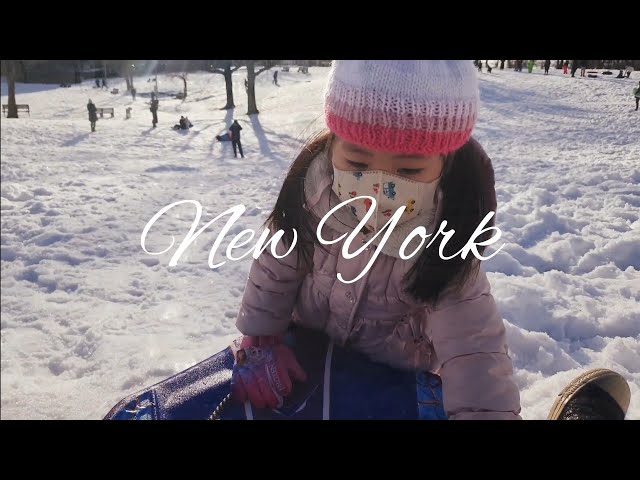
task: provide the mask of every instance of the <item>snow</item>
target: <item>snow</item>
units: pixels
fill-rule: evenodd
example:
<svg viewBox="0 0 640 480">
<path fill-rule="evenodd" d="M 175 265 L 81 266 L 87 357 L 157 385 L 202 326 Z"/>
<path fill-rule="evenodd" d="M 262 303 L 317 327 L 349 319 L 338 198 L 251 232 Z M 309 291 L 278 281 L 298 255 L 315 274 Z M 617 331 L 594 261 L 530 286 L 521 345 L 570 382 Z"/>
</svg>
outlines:
<svg viewBox="0 0 640 480">
<path fill-rule="evenodd" d="M 277 88 L 268 71 L 256 78 L 259 116 L 247 117 L 243 69 L 234 74 L 235 111 L 219 110 L 225 103 L 224 77 L 208 73 L 189 74 L 187 101 L 175 100 L 168 95 L 182 90 L 182 80 L 159 76 L 160 103 L 158 128 L 152 129 L 148 102 L 153 83 L 136 77 L 137 99 L 92 88 L 92 81 L 66 88 L 47 85 L 18 85 L 17 102 L 30 104 L 31 116 L 21 112 L 19 120 L 2 119 L 1 134 L 1 371 L 1 418 L 101 418 L 120 398 L 186 368 L 225 347 L 237 334 L 234 323 L 252 257 L 211 269 L 207 265 L 209 253 L 226 220 L 215 222 L 185 251 L 175 268 L 167 265 L 194 218 L 195 207 L 185 204 L 173 208 L 150 229 L 146 246 L 151 252 L 167 249 L 175 236 L 175 245 L 164 254 L 155 257 L 142 251 L 139 238 L 147 222 L 163 207 L 179 200 L 198 200 L 203 206 L 201 225 L 238 203 L 248 207 L 229 233 L 254 228 L 257 238 L 275 201 L 290 162 L 305 140 L 322 127 L 322 95 L 328 68 L 310 68 L 310 75 L 280 71 Z M 617 370 L 629 381 L 633 397 L 627 419 L 640 419 L 640 124 L 631 93 L 638 79 L 568 78 L 552 68 L 550 76 L 497 70 L 481 74 L 481 112 L 475 134 L 494 161 L 498 199 L 497 225 L 502 229 L 505 248 L 485 264 L 497 303 L 505 322 L 525 419 L 543 419 L 565 384 L 586 369 L 601 367 Z M 217 143 L 213 137 L 224 132 L 234 117 L 242 124 L 244 159 L 233 159 L 230 143 Z M 98 120 L 96 133 L 90 132 L 86 109 L 88 97 L 100 106 L 115 107 L 115 116 Z M 183 114 L 195 125 L 188 133 L 170 130 Z M 220 262 L 232 235 L 227 235 L 214 259 Z M 126 91 L 124 81 L 111 81 L 109 87 Z M 2 83 L 2 104 L 7 102 L 7 86 Z M 132 106 L 132 119 L 125 119 L 125 108 Z"/>
</svg>

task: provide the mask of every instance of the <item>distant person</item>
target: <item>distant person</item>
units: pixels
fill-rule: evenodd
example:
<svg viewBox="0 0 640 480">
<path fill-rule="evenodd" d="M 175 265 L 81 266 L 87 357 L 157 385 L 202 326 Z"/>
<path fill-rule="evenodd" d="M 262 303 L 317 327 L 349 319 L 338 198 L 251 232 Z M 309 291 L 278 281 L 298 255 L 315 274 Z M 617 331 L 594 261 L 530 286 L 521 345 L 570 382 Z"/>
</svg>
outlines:
<svg viewBox="0 0 640 480">
<path fill-rule="evenodd" d="M 624 78 L 624 74 L 622 68 L 621 70 L 620 68 L 619 73 L 616 78 L 618 79 L 623 78 Z"/>
<path fill-rule="evenodd" d="M 276 69 L 273 74 L 273 82 L 276 86 L 280 86 L 278 84 L 278 72 Z"/>
<path fill-rule="evenodd" d="M 545 60 L 544 65 L 545 75 L 548 75 L 551 63 L 551 60 Z"/>
<path fill-rule="evenodd" d="M 159 105 L 159 102 L 154 93 L 152 93 L 151 96 L 151 103 L 150 110 L 152 114 L 153 118 L 152 119 L 153 128 L 156 128 L 158 121 L 157 113 Z"/>
<path fill-rule="evenodd" d="M 231 135 L 231 139 L 234 152 L 234 157 L 237 158 L 237 151 L 238 149 L 242 159 L 244 157 L 241 142 L 241 137 L 240 132 L 242 128 L 236 119 L 229 128 Z"/>
<path fill-rule="evenodd" d="M 575 72 L 577 71 L 579 64 L 579 60 L 573 60 L 572 64 L 571 73 L 571 77 L 575 77 Z"/>
<path fill-rule="evenodd" d="M 132 86 L 131 91 L 132 98 L 135 102 L 136 98 L 136 94 L 137 92 L 134 86 L 133 88 Z"/>
<path fill-rule="evenodd" d="M 487 59 L 486 64 L 486 66 L 485 64 L 488 73 L 491 73 L 492 72 L 492 68 L 489 63 Z"/>
<path fill-rule="evenodd" d="M 95 132 L 95 128 L 98 117 L 97 116 L 97 109 L 95 105 L 90 98 L 87 105 L 88 114 L 92 132 Z"/>
<path fill-rule="evenodd" d="M 581 72 L 580 76 L 582 77 L 586 77 L 586 71 L 587 65 L 586 67 L 586 62 L 583 62 L 581 65 Z"/>
<path fill-rule="evenodd" d="M 108 89 L 106 80 L 103 76 L 102 81 L 102 88 L 107 89 Z"/>
<path fill-rule="evenodd" d="M 640 82 L 639 80 L 639 85 L 634 90 L 634 92 L 636 107 L 635 111 L 638 111 L 639 107 L 640 99 Z"/>
<path fill-rule="evenodd" d="M 174 130 L 183 129 L 184 129 L 184 116 L 181 116 L 179 122 L 172 127 Z"/>
<path fill-rule="evenodd" d="M 563 74 L 568 74 L 569 61 L 565 61 L 563 65 Z"/>
<path fill-rule="evenodd" d="M 100 81 L 97 77 L 95 80 L 96 88 L 100 88 Z"/>
<path fill-rule="evenodd" d="M 534 66 L 535 63 L 534 60 L 529 60 L 528 63 L 528 73 L 532 73 Z"/>
<path fill-rule="evenodd" d="M 231 133 L 229 132 L 227 132 L 221 135 L 216 135 L 215 137 L 217 141 L 222 142 L 227 142 L 231 141 Z"/>
<path fill-rule="evenodd" d="M 178 124 L 174 125 L 173 129 L 178 130 L 187 130 L 194 125 L 189 121 L 188 117 L 181 116 Z"/>
<path fill-rule="evenodd" d="M 504 70 L 505 66 L 505 60 L 500 60 L 500 70 Z"/>
</svg>

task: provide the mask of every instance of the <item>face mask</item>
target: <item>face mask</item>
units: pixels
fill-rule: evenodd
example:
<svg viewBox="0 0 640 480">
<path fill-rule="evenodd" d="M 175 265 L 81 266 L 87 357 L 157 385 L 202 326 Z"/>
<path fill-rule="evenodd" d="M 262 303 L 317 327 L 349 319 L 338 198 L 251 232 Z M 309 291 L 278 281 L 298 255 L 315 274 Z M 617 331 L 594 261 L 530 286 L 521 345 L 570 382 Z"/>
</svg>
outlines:
<svg viewBox="0 0 640 480">
<path fill-rule="evenodd" d="M 332 188 L 342 202 L 356 197 L 365 195 L 375 198 L 377 210 L 369 219 L 367 226 L 370 230 L 376 231 L 384 226 L 395 212 L 402 206 L 406 207 L 397 224 L 402 224 L 425 212 L 429 213 L 433 211 L 435 192 L 439 183 L 439 178 L 429 183 L 418 182 L 379 170 L 375 171 L 347 171 L 339 170 L 334 165 L 334 178 Z M 349 203 L 346 207 L 356 216 L 358 220 L 362 220 L 373 205 L 370 199 L 359 199 Z"/>
</svg>

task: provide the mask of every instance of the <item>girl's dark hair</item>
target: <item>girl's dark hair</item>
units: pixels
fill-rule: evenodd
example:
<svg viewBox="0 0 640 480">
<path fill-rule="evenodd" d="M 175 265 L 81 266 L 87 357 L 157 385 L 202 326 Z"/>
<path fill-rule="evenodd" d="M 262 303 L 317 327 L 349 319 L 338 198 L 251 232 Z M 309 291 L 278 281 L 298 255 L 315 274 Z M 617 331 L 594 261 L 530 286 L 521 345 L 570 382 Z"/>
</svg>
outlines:
<svg viewBox="0 0 640 480">
<path fill-rule="evenodd" d="M 493 169 L 489 158 L 475 139 L 470 139 L 465 145 L 445 159 L 442 175 L 439 186 L 442 204 L 438 206 L 439 217 L 435 219 L 436 231 L 443 220 L 447 220 L 447 230 L 454 229 L 455 233 L 444 248 L 444 256 L 450 256 L 461 250 L 488 212 L 496 210 L 496 200 Z M 293 240 L 293 228 L 298 232 L 298 267 L 306 269 L 312 268 L 313 251 L 316 246 L 322 247 L 315 237 L 315 220 L 306 209 L 304 181 L 309 166 L 316 155 L 329 146 L 333 136 L 327 131 L 311 139 L 303 148 L 289 169 L 275 206 L 266 223 L 273 231 L 284 230 L 283 241 L 289 246 Z M 471 252 L 463 260 L 460 255 L 448 260 L 442 260 L 439 255 L 441 236 L 419 256 L 405 278 L 407 285 L 406 291 L 419 301 L 435 304 L 446 288 L 458 289 L 478 273 L 480 262 Z M 490 231 L 475 239 L 477 243 L 492 237 Z M 487 227 L 494 225 L 495 216 L 488 222 Z M 478 251 L 483 254 L 485 247 L 478 247 Z"/>
<path fill-rule="evenodd" d="M 306 201 L 304 183 L 308 168 L 316 155 L 329 146 L 332 135 L 329 131 L 324 131 L 309 140 L 293 162 L 286 176 L 275 206 L 266 223 L 273 232 L 284 230 L 283 242 L 289 247 L 293 241 L 293 228 L 298 232 L 298 241 L 296 249 L 298 256 L 298 268 L 311 268 L 312 264 L 314 247 L 319 243 L 315 235 L 315 230 L 312 216 L 306 209 Z"/>
<path fill-rule="evenodd" d="M 436 231 L 442 221 L 447 220 L 447 230 L 453 229 L 455 233 L 447 243 L 443 250 L 444 256 L 451 256 L 462 249 L 486 215 L 491 211 L 496 212 L 497 204 L 496 200 L 494 174 L 490 159 L 475 139 L 470 139 L 466 144 L 446 159 L 439 188 L 442 193 L 440 211 L 436 223 Z M 458 289 L 477 274 L 480 266 L 480 261 L 470 252 L 463 261 L 460 255 L 448 260 L 440 259 L 439 248 L 442 239 L 438 239 L 421 254 L 407 275 L 407 292 L 417 299 L 435 303 L 446 288 Z M 476 243 L 489 239 L 492 235 L 490 230 L 475 239 Z M 485 228 L 495 225 L 495 214 L 487 224 Z M 486 247 L 478 247 L 478 252 L 482 255 Z"/>
</svg>

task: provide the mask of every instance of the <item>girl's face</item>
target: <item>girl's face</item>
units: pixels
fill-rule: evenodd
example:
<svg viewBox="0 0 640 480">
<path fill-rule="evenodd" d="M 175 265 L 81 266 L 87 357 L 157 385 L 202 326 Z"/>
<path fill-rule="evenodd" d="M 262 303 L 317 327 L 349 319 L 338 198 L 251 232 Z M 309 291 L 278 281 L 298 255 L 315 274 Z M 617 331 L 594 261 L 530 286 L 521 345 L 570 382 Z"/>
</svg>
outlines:
<svg viewBox="0 0 640 480">
<path fill-rule="evenodd" d="M 418 182 L 429 183 L 439 178 L 442 172 L 445 157 L 437 154 L 431 155 L 407 155 L 387 153 L 367 149 L 345 141 L 336 136 L 333 141 L 331 155 L 333 164 L 337 169 L 347 171 L 356 171 L 379 170 L 398 175 Z"/>
</svg>

